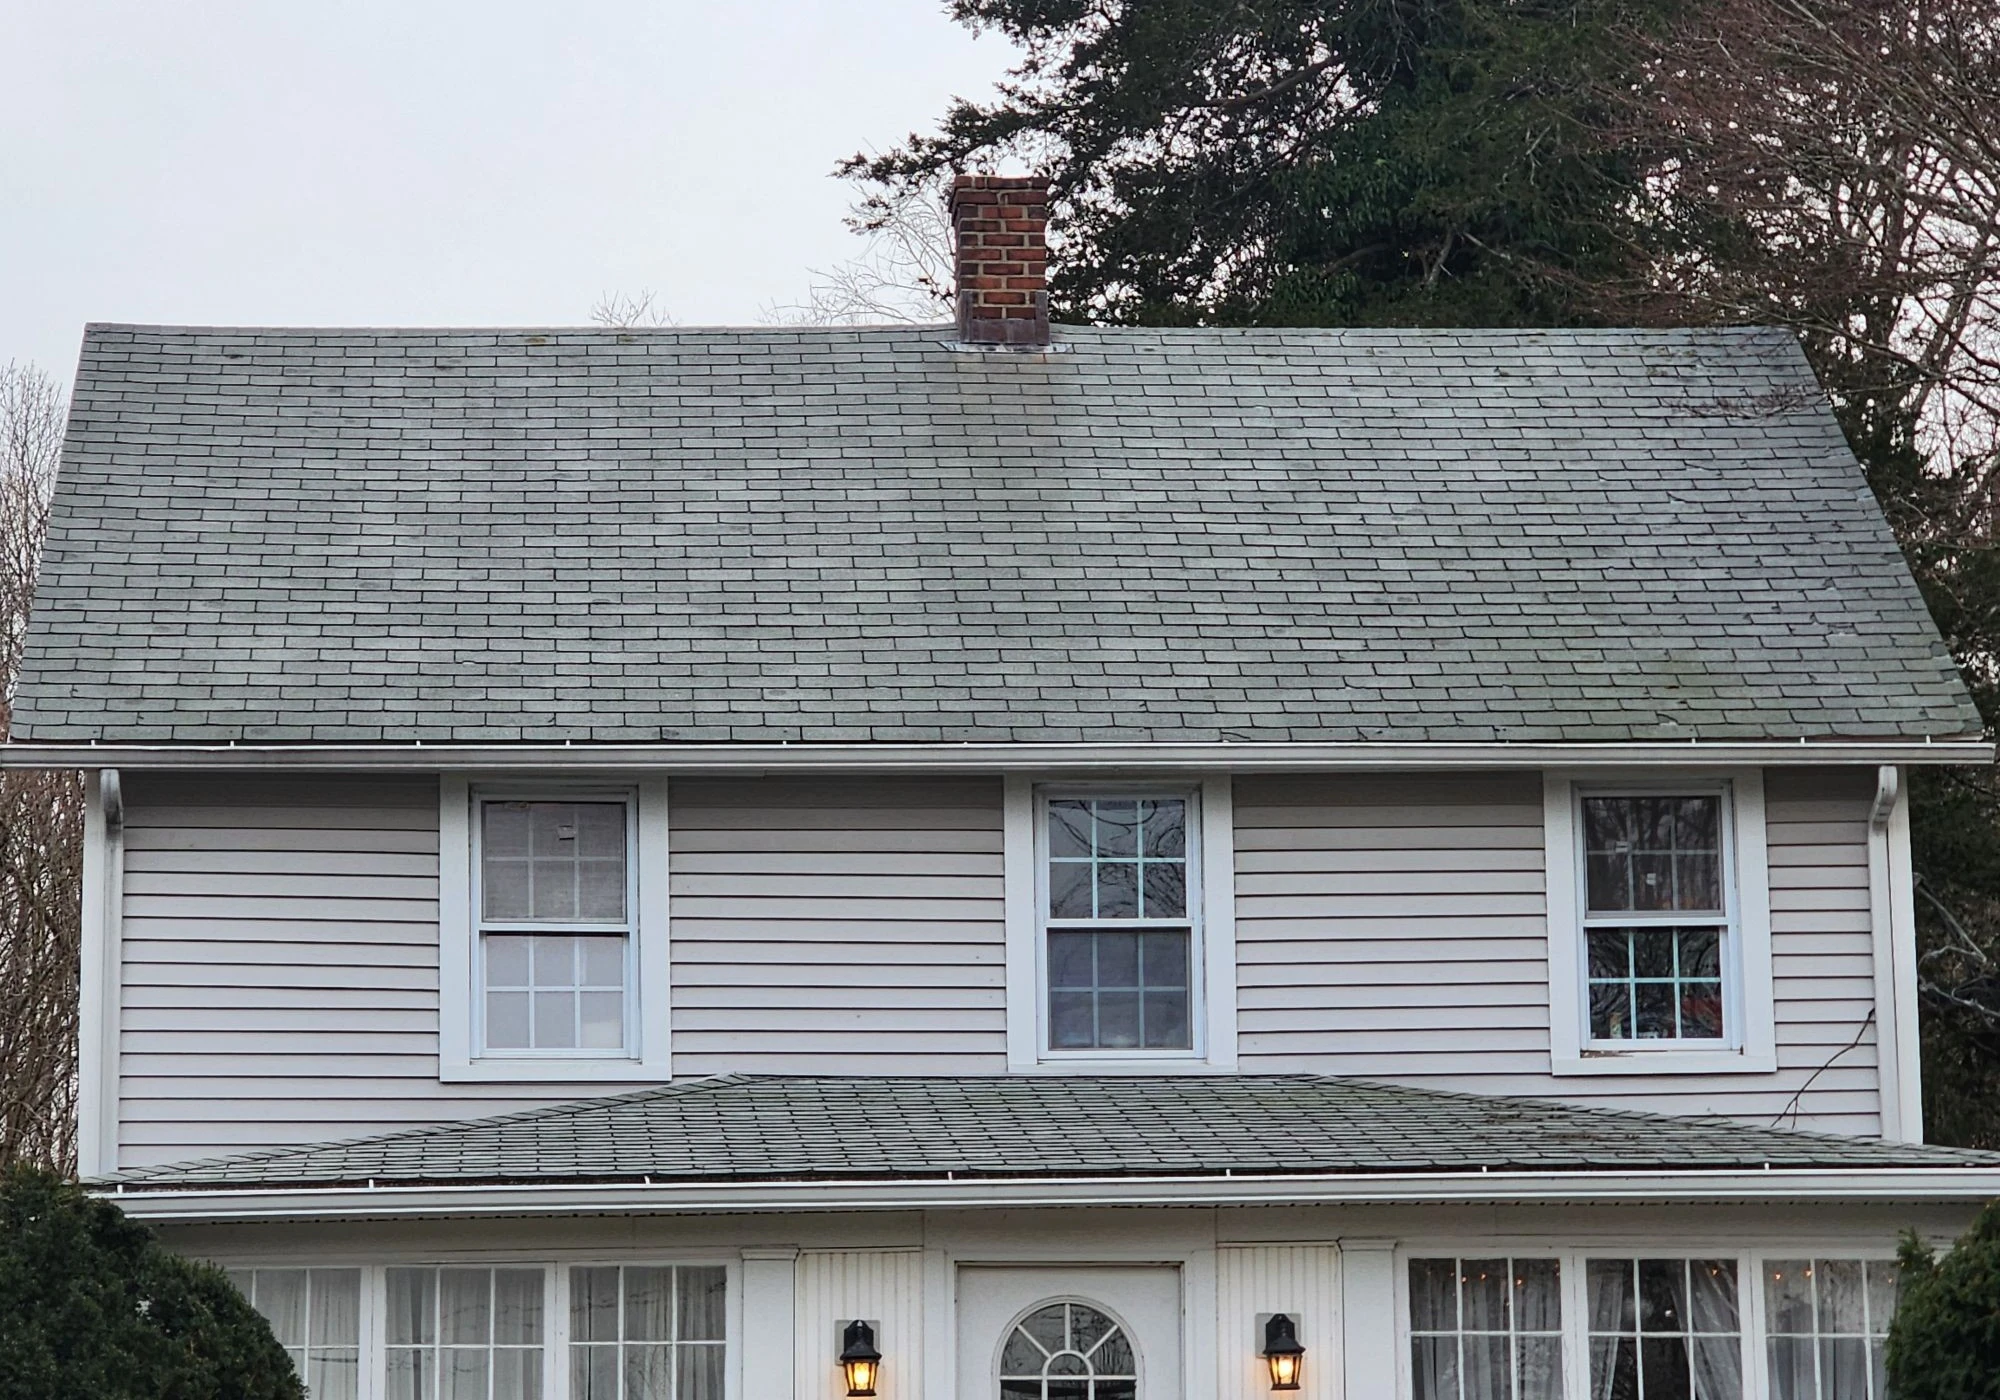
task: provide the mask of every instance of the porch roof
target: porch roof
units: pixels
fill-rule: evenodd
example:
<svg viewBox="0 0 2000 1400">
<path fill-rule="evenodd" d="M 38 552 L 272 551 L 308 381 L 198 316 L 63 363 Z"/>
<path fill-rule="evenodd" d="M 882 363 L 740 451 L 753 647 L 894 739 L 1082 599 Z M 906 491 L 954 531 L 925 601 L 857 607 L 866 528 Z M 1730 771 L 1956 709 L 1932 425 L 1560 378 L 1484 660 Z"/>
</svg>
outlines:
<svg viewBox="0 0 2000 1400">
<path fill-rule="evenodd" d="M 934 1181 L 1380 1174 L 1819 1171 L 1904 1173 L 1929 1168 L 2000 1168 L 2000 1154 L 1750 1126 L 1733 1119 L 1669 1116 L 1303 1075 L 823 1077 L 729 1075 L 483 1119 L 352 1140 L 131 1170 L 110 1180 L 123 1191 L 620 1182 Z"/>
</svg>

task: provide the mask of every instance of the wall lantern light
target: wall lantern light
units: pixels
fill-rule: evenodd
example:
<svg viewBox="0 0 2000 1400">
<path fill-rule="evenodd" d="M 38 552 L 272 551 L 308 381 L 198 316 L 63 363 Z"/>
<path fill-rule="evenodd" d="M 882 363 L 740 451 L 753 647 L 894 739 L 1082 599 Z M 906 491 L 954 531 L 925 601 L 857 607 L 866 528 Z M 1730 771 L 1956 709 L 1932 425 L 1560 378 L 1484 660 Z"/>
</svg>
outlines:
<svg viewBox="0 0 2000 1400">
<path fill-rule="evenodd" d="M 874 1330 L 868 1322 L 859 1319 L 848 1322 L 844 1331 L 842 1349 L 838 1359 L 844 1373 L 849 1397 L 874 1397 L 877 1393 L 875 1388 L 880 1371 L 881 1353 L 876 1349 Z"/>
<path fill-rule="evenodd" d="M 1271 1316 L 1265 1326 L 1264 1345 L 1262 1354 L 1268 1363 L 1272 1392 L 1294 1392 L 1299 1390 L 1304 1349 L 1298 1340 L 1294 1323 L 1288 1315 L 1281 1313 Z"/>
</svg>

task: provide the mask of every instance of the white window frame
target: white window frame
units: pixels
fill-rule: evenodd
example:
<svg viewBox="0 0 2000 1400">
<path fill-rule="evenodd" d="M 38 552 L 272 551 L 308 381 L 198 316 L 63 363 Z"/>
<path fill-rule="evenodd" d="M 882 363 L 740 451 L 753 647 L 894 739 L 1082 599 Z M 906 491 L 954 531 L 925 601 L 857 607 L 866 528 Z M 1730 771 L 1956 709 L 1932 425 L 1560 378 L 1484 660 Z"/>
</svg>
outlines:
<svg viewBox="0 0 2000 1400">
<path fill-rule="evenodd" d="M 1232 784 L 1226 775 L 1175 781 L 1148 779 L 1040 783 L 1023 774 L 1005 778 L 1004 848 L 1007 937 L 1007 1045 L 1010 1071 L 1026 1073 L 1192 1073 L 1232 1071 L 1237 1061 Z M 1047 1041 L 1047 869 L 1046 804 L 1049 799 L 1181 796 L 1188 800 L 1188 907 L 1190 931 L 1190 1049 L 1051 1050 Z"/>
<path fill-rule="evenodd" d="M 1552 1243 L 1545 1237 L 1414 1237 L 1399 1241 L 1394 1251 L 1394 1315 L 1396 1394 L 1400 1400 L 1414 1400 L 1410 1263 L 1418 1258 L 1551 1258 L 1560 1262 L 1565 1400 L 1589 1400 L 1589 1320 L 1586 1266 L 1587 1259 L 1719 1259 L 1732 1261 L 1737 1269 L 1743 1400 L 1769 1400 L 1768 1329 L 1762 1271 L 1769 1262 L 1802 1258 L 1842 1260 L 1894 1260 L 1895 1244 L 1875 1237 L 1863 1244 L 1815 1232 L 1789 1241 L 1760 1236 L 1749 1244 L 1718 1238 L 1673 1239 L 1611 1235 L 1582 1245 Z"/>
<path fill-rule="evenodd" d="M 448 774 L 440 779 L 439 987 L 440 1079 L 445 1082 L 658 1082 L 671 1078 L 667 791 L 664 777 L 630 782 L 486 782 Z M 564 801 L 627 800 L 629 933 L 626 952 L 625 1045 L 621 1050 L 539 1049 L 484 1050 L 482 953 L 479 915 L 478 802 L 492 800 Z"/>
<path fill-rule="evenodd" d="M 1771 966 L 1769 878 L 1763 776 L 1759 768 L 1723 772 L 1594 774 L 1553 771 L 1544 773 L 1544 826 L 1550 1006 L 1551 1073 L 1557 1076 L 1768 1073 L 1776 1070 L 1774 1010 Z M 1724 1040 L 1592 1041 L 1589 1030 L 1581 803 L 1585 795 L 1639 796 L 1675 794 L 1722 794 L 1724 902 L 1728 925 L 1723 953 Z"/>
</svg>

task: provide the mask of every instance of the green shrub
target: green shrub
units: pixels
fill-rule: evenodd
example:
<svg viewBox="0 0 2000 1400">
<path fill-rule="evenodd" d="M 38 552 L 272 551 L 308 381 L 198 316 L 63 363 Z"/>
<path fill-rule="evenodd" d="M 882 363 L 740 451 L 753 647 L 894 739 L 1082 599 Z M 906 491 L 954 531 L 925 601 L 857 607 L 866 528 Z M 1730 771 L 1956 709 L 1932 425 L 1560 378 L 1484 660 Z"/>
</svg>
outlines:
<svg viewBox="0 0 2000 1400">
<path fill-rule="evenodd" d="M 264 1320 L 216 1268 L 173 1255 L 144 1227 L 127 1220 L 118 1209 L 45 1172 L 19 1167 L 0 1177 L 0 1400 L 49 1400 L 53 1397 L 91 1397 L 95 1400 L 301 1400 L 303 1389 Z"/>
<path fill-rule="evenodd" d="M 1913 1235 L 1906 1237 L 1901 1250 L 1901 1297 L 1887 1343 L 1887 1371 L 1894 1400 L 2000 1400 L 2000 1201 L 1983 1210 L 1973 1226 L 1941 1260 Z"/>
</svg>

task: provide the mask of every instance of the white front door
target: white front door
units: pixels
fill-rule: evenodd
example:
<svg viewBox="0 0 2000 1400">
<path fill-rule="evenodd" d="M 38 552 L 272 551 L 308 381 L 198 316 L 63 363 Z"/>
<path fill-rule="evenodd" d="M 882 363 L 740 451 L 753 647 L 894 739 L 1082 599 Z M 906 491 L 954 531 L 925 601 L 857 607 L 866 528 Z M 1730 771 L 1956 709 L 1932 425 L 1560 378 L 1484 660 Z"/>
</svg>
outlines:
<svg viewBox="0 0 2000 1400">
<path fill-rule="evenodd" d="M 1182 1379 L 1182 1296 L 1180 1270 L 1172 1266 L 964 1266 L 957 1271 L 959 1400 L 1185 1400 Z"/>
</svg>

